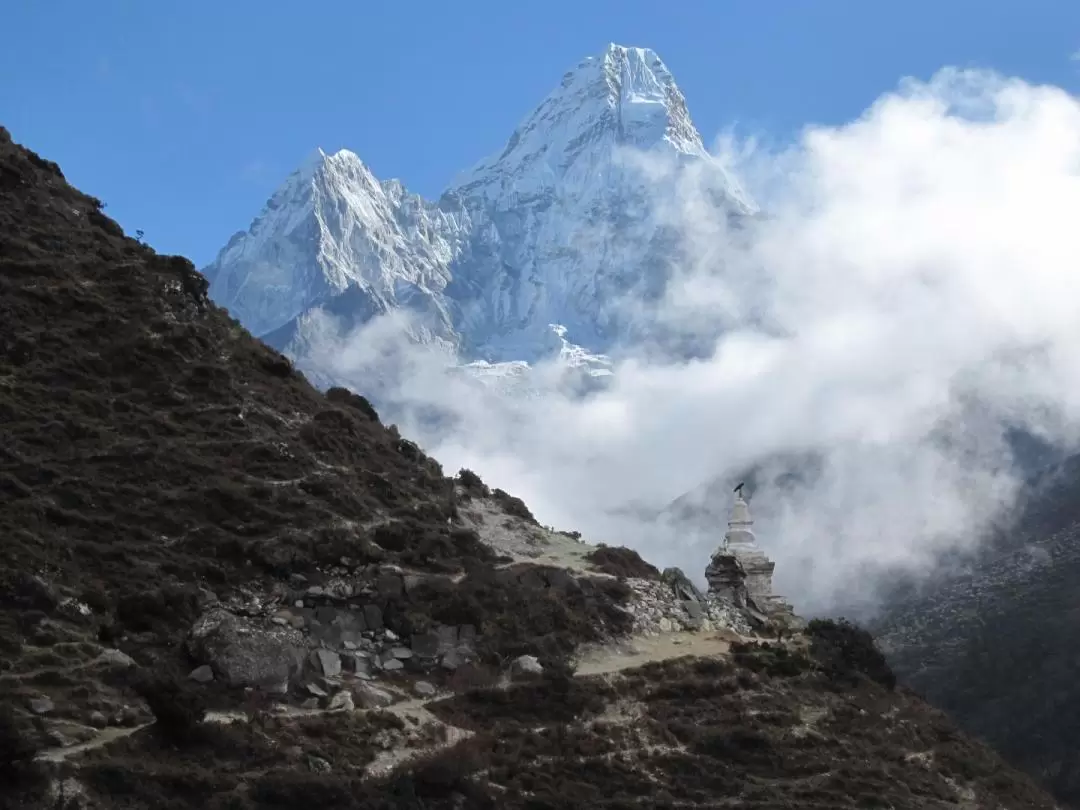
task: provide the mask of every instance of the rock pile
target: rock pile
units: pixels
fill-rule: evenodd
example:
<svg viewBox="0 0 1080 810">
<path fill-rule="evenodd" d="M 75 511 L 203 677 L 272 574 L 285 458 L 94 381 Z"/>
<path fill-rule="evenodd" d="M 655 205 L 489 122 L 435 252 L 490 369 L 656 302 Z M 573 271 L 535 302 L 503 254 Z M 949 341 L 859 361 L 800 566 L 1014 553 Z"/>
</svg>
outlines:
<svg viewBox="0 0 1080 810">
<path fill-rule="evenodd" d="M 289 588 L 225 605 L 215 601 L 195 623 L 188 637 L 187 650 L 198 664 L 190 678 L 203 683 L 218 679 L 234 687 L 255 687 L 284 694 L 294 684 L 302 684 L 309 694 L 324 698 L 345 679 L 370 680 L 384 672 L 424 673 L 439 668 L 452 672 L 475 658 L 476 627 L 469 625 L 436 625 L 428 631 L 403 638 L 384 625 L 383 611 L 376 599 L 399 596 L 422 579 L 419 575 L 405 575 L 398 566 L 383 566 L 375 574 L 353 582 L 341 577 L 326 580 L 323 584 Z M 303 585 L 303 578 L 293 577 L 293 585 Z"/>
<path fill-rule="evenodd" d="M 648 635 L 678 631 L 704 631 L 726 628 L 742 634 L 749 634 L 751 630 L 749 623 L 738 607 L 728 600 L 711 595 L 703 596 L 680 569 L 667 569 L 661 580 L 630 579 L 626 582 L 636 596 L 630 607 L 634 615 L 633 632 Z"/>
</svg>

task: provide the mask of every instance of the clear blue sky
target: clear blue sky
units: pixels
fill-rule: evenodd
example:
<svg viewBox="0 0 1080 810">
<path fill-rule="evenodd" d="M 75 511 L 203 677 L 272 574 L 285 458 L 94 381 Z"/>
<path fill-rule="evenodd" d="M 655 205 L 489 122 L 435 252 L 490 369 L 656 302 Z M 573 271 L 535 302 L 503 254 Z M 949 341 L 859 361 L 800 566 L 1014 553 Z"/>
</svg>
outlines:
<svg viewBox="0 0 1080 810">
<path fill-rule="evenodd" d="M 400 177 L 411 190 L 435 197 L 455 173 L 502 145 L 517 123 L 582 57 L 599 52 L 609 41 L 654 48 L 672 70 L 707 141 L 733 121 L 745 132 L 763 132 L 785 140 L 806 123 L 839 123 L 855 116 L 903 76 L 927 78 L 942 65 L 981 66 L 1078 91 L 1080 64 L 1068 57 L 1080 48 L 1080 4 L 1074 0 L 909 0 L 898 2 L 858 0 L 651 0 L 537 0 L 455 0 L 286 2 L 282 0 L 7 0 L 3 13 L 4 41 L 0 53 L 0 121 L 21 142 L 60 164 L 71 182 L 108 202 L 108 212 L 130 231 L 140 227 L 158 251 L 186 253 L 202 267 L 235 230 L 245 229 L 275 187 L 313 147 L 353 149 L 381 178 Z"/>
</svg>

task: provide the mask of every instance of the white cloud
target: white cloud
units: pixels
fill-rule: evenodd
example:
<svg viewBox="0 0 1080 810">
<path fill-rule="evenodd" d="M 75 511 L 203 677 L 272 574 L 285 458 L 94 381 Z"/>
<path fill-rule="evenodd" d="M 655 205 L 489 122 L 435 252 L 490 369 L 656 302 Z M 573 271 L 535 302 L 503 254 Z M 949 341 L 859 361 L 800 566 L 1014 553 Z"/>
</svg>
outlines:
<svg viewBox="0 0 1080 810">
<path fill-rule="evenodd" d="M 403 425 L 451 470 L 466 467 L 523 498 L 544 522 L 584 531 L 593 540 L 632 545 L 659 564 L 677 564 L 698 575 L 724 528 L 705 538 L 612 515 L 633 501 L 663 502 L 770 454 L 818 450 L 826 455 L 822 475 L 811 488 L 760 506 L 769 516 L 758 537 L 777 562 L 777 583 L 803 610 L 827 607 L 859 591 L 857 573 L 899 565 L 920 569 L 943 545 L 969 541 L 1008 503 L 1016 483 L 1008 468 L 1000 431 L 1006 419 L 1073 443 L 1080 414 L 1080 103 L 1065 91 L 986 73 L 948 69 L 928 83 L 905 82 L 848 125 L 808 128 L 790 150 L 770 153 L 729 139 L 720 148 L 767 213 L 748 230 L 732 232 L 710 204 L 706 176 L 640 160 L 659 187 L 678 189 L 663 214 L 680 234 L 685 259 L 656 318 L 724 332 L 708 359 L 665 364 L 624 357 L 610 390 L 582 402 L 555 394 L 511 401 L 444 378 L 442 358 L 417 354 L 391 386 L 400 400 L 443 408 L 458 420 L 448 436 L 439 436 L 414 420 Z M 326 355 L 361 381 L 397 331 L 375 323 L 346 345 L 327 346 Z"/>
</svg>

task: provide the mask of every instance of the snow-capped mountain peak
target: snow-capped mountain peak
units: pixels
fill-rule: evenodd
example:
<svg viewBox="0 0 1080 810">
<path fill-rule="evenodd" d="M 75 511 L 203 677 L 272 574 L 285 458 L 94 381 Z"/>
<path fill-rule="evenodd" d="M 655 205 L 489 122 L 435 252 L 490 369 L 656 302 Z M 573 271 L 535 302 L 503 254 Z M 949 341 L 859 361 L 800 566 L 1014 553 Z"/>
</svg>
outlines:
<svg viewBox="0 0 1080 810">
<path fill-rule="evenodd" d="M 612 44 L 600 55 L 586 58 L 576 68 L 566 73 L 560 84 L 516 129 L 501 152 L 485 159 L 456 179 L 451 190 L 463 196 L 481 196 L 491 199 L 512 191 L 515 201 L 538 194 L 577 173 L 595 168 L 595 152 L 610 158 L 620 146 L 648 150 L 660 147 L 684 156 L 707 157 L 703 142 L 689 115 L 684 98 L 669 70 L 653 50 Z"/>
<path fill-rule="evenodd" d="M 503 149 L 461 176 L 437 202 L 425 201 L 396 180 L 380 181 L 354 152 L 314 150 L 273 195 L 247 231 L 233 237 L 206 271 L 213 296 L 256 334 L 265 335 L 285 351 L 305 344 L 305 331 L 335 323 L 347 331 L 384 312 L 408 310 L 411 339 L 452 347 L 463 360 L 499 364 L 557 358 L 567 364 L 600 373 L 611 364 L 605 355 L 649 327 L 635 321 L 661 295 L 679 260 L 677 235 L 662 215 L 667 187 L 628 155 L 659 155 L 676 173 L 688 163 L 706 170 L 721 216 L 748 214 L 754 206 L 706 149 L 671 73 L 654 50 L 610 44 L 601 54 L 582 60 L 516 129 Z"/>
</svg>

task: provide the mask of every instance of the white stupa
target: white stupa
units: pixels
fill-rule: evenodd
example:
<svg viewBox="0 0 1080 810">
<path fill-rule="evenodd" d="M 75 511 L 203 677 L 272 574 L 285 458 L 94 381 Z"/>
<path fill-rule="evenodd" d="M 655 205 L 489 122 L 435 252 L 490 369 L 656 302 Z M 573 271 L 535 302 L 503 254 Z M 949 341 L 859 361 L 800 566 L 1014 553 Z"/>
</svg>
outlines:
<svg viewBox="0 0 1080 810">
<path fill-rule="evenodd" d="M 720 547 L 714 554 L 706 572 L 711 592 L 746 607 L 756 607 L 758 611 L 770 612 L 778 600 L 772 593 L 772 576 L 775 565 L 757 545 L 750 508 L 740 486 L 735 491 L 735 499 L 731 509 L 727 530 Z"/>
</svg>

